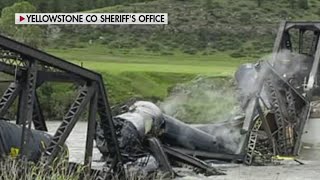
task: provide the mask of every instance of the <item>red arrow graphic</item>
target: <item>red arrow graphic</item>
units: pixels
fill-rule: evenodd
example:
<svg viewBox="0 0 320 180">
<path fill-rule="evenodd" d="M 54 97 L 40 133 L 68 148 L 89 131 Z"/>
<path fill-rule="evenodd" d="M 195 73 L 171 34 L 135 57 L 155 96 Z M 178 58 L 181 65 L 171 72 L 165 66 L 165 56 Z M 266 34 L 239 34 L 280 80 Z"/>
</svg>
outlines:
<svg viewBox="0 0 320 180">
<path fill-rule="evenodd" d="M 22 16 L 20 16 L 20 22 L 24 20 L 26 19 Z"/>
</svg>

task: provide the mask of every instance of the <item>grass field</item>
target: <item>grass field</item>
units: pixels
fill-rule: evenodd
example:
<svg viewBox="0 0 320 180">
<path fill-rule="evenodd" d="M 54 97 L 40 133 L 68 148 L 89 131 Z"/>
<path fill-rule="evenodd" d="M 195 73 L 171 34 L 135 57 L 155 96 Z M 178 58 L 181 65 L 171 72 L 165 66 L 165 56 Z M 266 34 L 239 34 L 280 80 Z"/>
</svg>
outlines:
<svg viewBox="0 0 320 180">
<path fill-rule="evenodd" d="M 110 50 L 103 46 L 94 44 L 83 48 L 61 49 L 47 49 L 47 51 L 52 54 L 87 68 L 98 72 L 102 74 L 108 90 L 110 99 L 112 104 L 117 104 L 126 100 L 132 97 L 136 97 L 148 99 L 156 101 L 162 99 L 168 95 L 168 90 L 177 84 L 188 81 L 199 75 L 212 76 L 232 76 L 237 67 L 241 64 L 251 60 L 240 58 L 232 58 L 226 54 L 222 53 L 217 53 L 213 55 L 189 55 L 177 52 L 172 55 L 160 55 L 153 53 L 149 53 L 140 49 L 128 50 Z"/>
<path fill-rule="evenodd" d="M 216 53 L 212 55 L 189 55 L 177 52 L 173 55 L 158 55 L 154 53 L 149 53 L 141 49 L 127 50 L 109 50 L 105 47 L 101 45 L 93 45 L 85 48 L 59 49 L 48 49 L 48 52 L 68 60 L 76 64 L 81 65 L 86 68 L 96 71 L 117 74 L 124 72 L 151 72 L 168 73 L 191 74 L 200 74 L 214 76 L 226 76 L 231 75 L 239 64 L 250 61 L 249 59 L 241 58 L 233 58 L 225 53 Z"/>
</svg>

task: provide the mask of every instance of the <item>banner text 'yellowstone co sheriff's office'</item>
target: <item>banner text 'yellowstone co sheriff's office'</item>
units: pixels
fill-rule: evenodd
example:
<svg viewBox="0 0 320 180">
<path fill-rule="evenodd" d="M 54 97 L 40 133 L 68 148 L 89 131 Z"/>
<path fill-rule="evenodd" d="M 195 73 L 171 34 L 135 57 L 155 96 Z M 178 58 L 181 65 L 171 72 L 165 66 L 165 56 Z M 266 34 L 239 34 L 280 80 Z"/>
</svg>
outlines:
<svg viewBox="0 0 320 180">
<path fill-rule="evenodd" d="M 15 13 L 15 24 L 37 24 L 39 25 L 44 24 L 168 24 L 168 13 Z"/>
</svg>

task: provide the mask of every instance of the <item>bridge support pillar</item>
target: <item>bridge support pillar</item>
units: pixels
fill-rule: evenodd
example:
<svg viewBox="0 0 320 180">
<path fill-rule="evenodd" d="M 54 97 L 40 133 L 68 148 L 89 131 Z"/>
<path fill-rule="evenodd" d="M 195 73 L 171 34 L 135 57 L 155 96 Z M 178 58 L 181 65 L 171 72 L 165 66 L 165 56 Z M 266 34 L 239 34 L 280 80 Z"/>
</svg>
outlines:
<svg viewBox="0 0 320 180">
<path fill-rule="evenodd" d="M 28 150 L 26 146 L 29 140 L 31 131 L 31 123 L 32 121 L 35 98 L 36 85 L 37 77 L 37 61 L 29 61 L 29 67 L 27 73 L 27 77 L 26 81 L 22 84 L 26 86 L 22 88 L 22 95 L 21 99 L 24 101 L 20 102 L 23 107 L 23 109 L 19 108 L 19 120 L 18 120 L 22 125 L 21 151 L 20 154 L 22 157 L 26 155 Z"/>
</svg>

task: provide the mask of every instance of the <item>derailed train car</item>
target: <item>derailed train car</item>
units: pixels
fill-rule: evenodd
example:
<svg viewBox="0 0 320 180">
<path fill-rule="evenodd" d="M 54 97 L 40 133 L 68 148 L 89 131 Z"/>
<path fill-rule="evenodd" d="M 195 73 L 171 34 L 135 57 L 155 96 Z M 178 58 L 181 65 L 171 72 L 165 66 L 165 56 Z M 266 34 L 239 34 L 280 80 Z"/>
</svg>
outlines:
<svg viewBox="0 0 320 180">
<path fill-rule="evenodd" d="M 220 152 L 227 151 L 222 145 L 218 143 L 216 137 L 198 129 L 185 124 L 182 122 L 162 113 L 160 109 L 153 103 L 145 101 L 138 101 L 128 107 L 128 111 L 114 117 L 115 126 L 117 130 L 117 136 L 121 152 L 125 162 L 128 166 L 139 167 L 139 169 L 150 173 L 159 169 L 167 173 L 171 176 L 175 174 L 172 168 L 172 162 L 179 162 L 193 166 L 201 170 L 205 173 L 209 175 L 224 174 L 211 167 L 203 161 L 177 149 L 172 146 L 201 150 L 211 150 L 217 152 L 217 147 L 221 146 Z M 107 146 L 101 134 L 103 132 L 98 130 L 96 138 L 97 146 L 101 153 L 106 157 L 110 156 Z"/>
<path fill-rule="evenodd" d="M 22 127 L 18 125 L 8 122 L 2 119 L 0 119 L 0 154 L 3 156 L 10 156 L 11 158 L 15 158 L 20 155 L 21 146 L 22 138 Z M 26 147 L 27 149 L 26 158 L 31 161 L 36 162 L 40 160 L 41 154 L 42 154 L 49 143 L 52 137 L 52 136 L 45 132 L 36 130 L 31 130 L 30 133 L 30 140 Z"/>
</svg>

